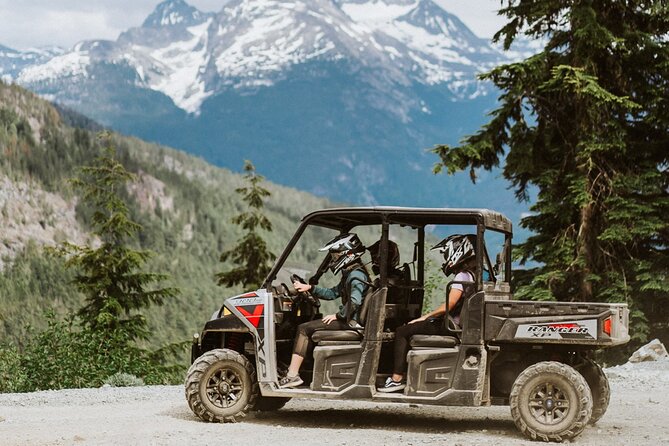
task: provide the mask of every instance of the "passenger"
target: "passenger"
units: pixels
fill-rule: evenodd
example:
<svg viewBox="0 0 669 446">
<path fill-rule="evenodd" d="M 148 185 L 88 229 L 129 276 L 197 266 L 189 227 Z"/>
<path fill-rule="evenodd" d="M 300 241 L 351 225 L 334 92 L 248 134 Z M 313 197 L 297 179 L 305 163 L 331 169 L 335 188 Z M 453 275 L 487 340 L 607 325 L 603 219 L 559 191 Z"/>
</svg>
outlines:
<svg viewBox="0 0 669 446">
<path fill-rule="evenodd" d="M 339 284 L 332 288 L 325 288 L 298 282 L 292 284 L 298 292 L 310 292 L 313 296 L 326 300 L 341 298 L 342 304 L 338 313 L 328 315 L 319 320 L 310 321 L 299 325 L 287 374 L 279 382 L 279 388 L 288 388 L 300 386 L 303 382 L 299 375 L 299 370 L 310 346 L 312 334 L 320 330 L 347 330 L 356 325 L 360 325 L 360 309 L 369 284 L 369 275 L 360 259 L 366 249 L 356 234 L 340 234 L 324 246 L 320 251 L 328 251 L 331 258 L 328 266 L 335 275 L 341 270 L 342 276 Z"/>
<path fill-rule="evenodd" d="M 388 240 L 387 274 L 389 285 L 395 285 L 401 283 L 404 275 L 402 271 L 398 268 L 400 263 L 400 254 L 398 245 L 395 242 Z M 378 276 L 380 273 L 380 247 L 381 241 L 379 240 L 368 248 L 372 261 L 372 272 Z M 374 282 L 375 287 L 378 287 L 379 277 Z"/>
<path fill-rule="evenodd" d="M 406 358 L 409 348 L 409 339 L 415 334 L 434 335 L 444 335 L 448 334 L 444 319 L 446 312 L 446 304 L 445 302 L 436 309 L 397 328 L 395 335 L 393 372 L 392 376 L 388 377 L 384 385 L 376 390 L 380 392 L 395 392 L 403 389 L 407 386 L 404 381 L 407 365 Z M 442 265 L 442 270 L 447 277 L 455 272 L 454 282 L 474 282 L 476 265 L 475 250 L 476 239 L 474 235 L 452 235 L 443 240 L 432 248 L 441 251 L 446 262 Z M 448 301 L 449 305 L 448 312 L 458 324 L 459 316 L 464 300 L 463 295 L 465 291 L 461 284 L 454 284 L 450 289 Z"/>
</svg>

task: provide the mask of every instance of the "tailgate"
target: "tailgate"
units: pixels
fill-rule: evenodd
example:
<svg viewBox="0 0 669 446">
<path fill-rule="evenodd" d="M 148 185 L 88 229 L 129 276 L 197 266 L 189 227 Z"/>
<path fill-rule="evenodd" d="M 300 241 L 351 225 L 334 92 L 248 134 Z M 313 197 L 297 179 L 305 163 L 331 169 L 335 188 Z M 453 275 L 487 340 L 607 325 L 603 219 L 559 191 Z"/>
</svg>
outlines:
<svg viewBox="0 0 669 446">
<path fill-rule="evenodd" d="M 521 301 L 486 301 L 485 341 L 512 343 L 563 344 L 589 345 L 603 347 L 625 344 L 629 341 L 628 323 L 629 319 L 629 312 L 627 304 L 578 303 Z"/>
</svg>

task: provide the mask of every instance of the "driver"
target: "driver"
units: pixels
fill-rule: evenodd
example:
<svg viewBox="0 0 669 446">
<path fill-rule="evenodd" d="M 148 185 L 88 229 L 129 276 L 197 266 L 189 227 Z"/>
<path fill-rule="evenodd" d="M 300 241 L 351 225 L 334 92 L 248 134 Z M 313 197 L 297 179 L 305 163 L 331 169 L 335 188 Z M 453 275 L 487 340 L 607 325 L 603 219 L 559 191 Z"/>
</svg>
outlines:
<svg viewBox="0 0 669 446">
<path fill-rule="evenodd" d="M 335 275 L 341 270 L 342 276 L 339 284 L 332 288 L 324 288 L 295 281 L 293 285 L 298 292 L 310 292 L 313 296 L 326 300 L 341 298 L 342 303 L 338 313 L 327 315 L 320 320 L 314 320 L 299 325 L 287 374 L 279 382 L 279 388 L 288 388 L 300 386 L 303 382 L 299 375 L 299 370 L 310 346 L 311 337 L 317 330 L 344 330 L 360 325 L 360 309 L 369 284 L 369 275 L 360 258 L 366 250 L 356 234 L 350 233 L 345 233 L 339 235 L 327 243 L 320 251 L 328 251 L 330 258 L 329 267 Z"/>
</svg>

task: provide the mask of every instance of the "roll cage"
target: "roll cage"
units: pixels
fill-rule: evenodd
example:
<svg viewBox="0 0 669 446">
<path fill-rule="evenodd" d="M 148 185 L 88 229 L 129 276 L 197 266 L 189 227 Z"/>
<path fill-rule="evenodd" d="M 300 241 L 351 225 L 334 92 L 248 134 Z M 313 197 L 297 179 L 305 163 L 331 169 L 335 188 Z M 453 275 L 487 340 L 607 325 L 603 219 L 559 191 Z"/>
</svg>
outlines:
<svg viewBox="0 0 669 446">
<path fill-rule="evenodd" d="M 381 260 L 379 284 L 381 288 L 388 285 L 387 268 L 388 237 L 390 225 L 408 226 L 417 230 L 417 239 L 414 245 L 414 260 L 417 264 L 417 281 L 422 284 L 424 280 L 424 250 L 426 227 L 434 225 L 471 225 L 476 227 L 476 249 L 477 273 L 476 282 L 478 292 L 482 289 L 484 269 L 491 275 L 486 280 L 496 282 L 496 275 L 502 268 L 506 276 L 511 272 L 511 254 L 512 222 L 500 213 L 486 209 L 415 208 L 405 207 L 347 207 L 326 209 L 313 212 L 303 218 L 300 225 L 264 281 L 263 287 L 268 288 L 275 279 L 279 271 L 308 226 L 317 226 L 337 230 L 341 233 L 349 232 L 356 227 L 365 226 L 381 226 L 380 262 Z M 487 229 L 504 234 L 504 246 L 500 257 L 494 265 L 488 256 L 484 241 L 484 234 Z M 323 272 L 328 260 L 326 256 L 312 278 L 312 283 L 316 283 Z M 502 281 L 509 282 L 510 277 L 504 277 Z"/>
</svg>

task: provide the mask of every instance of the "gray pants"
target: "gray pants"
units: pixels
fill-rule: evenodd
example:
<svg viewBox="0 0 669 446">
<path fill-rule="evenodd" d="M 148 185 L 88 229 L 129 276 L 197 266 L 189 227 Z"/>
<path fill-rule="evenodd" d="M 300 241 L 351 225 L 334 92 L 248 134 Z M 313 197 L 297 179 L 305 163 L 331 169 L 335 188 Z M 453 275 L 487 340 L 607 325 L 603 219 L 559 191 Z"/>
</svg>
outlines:
<svg viewBox="0 0 669 446">
<path fill-rule="evenodd" d="M 346 323 L 339 320 L 335 320 L 326 325 L 321 319 L 319 319 L 300 324 L 298 327 L 297 335 L 294 344 L 293 353 L 305 358 L 311 346 L 311 337 L 316 331 L 323 330 L 348 330 L 352 328 Z"/>
</svg>

